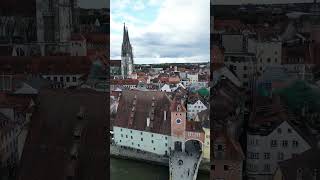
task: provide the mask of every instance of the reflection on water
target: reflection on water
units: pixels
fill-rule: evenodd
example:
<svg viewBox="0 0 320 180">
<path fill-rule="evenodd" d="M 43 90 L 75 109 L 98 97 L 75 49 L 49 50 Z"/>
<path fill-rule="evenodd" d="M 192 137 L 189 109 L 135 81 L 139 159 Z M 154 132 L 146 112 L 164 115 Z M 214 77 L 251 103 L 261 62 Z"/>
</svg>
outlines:
<svg viewBox="0 0 320 180">
<path fill-rule="evenodd" d="M 168 167 L 164 166 L 150 165 L 152 164 L 145 163 L 129 160 L 125 160 L 121 159 L 111 158 L 110 161 L 110 172 L 111 180 L 143 180 L 169 180 L 169 172 Z M 199 174 L 197 180 L 209 180 L 209 175 L 207 174 Z"/>
</svg>

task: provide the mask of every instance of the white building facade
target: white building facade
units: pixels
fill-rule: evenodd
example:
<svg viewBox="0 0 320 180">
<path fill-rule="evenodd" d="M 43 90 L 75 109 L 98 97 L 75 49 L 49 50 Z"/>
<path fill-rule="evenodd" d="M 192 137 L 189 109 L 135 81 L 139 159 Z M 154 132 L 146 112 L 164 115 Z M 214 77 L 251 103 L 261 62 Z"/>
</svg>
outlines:
<svg viewBox="0 0 320 180">
<path fill-rule="evenodd" d="M 276 128 L 266 136 L 250 134 L 250 131 L 247 135 L 247 159 L 246 170 L 249 178 L 257 179 L 262 180 L 267 180 L 271 179 L 276 170 L 278 162 L 289 159 L 311 148 L 311 147 L 291 125 L 286 121 L 284 121 Z"/>
<path fill-rule="evenodd" d="M 195 118 L 198 113 L 207 109 L 206 105 L 200 100 L 197 100 L 194 104 L 188 103 L 187 106 L 187 118 L 188 120 L 195 119 Z"/>
<path fill-rule="evenodd" d="M 142 131 L 131 129 L 114 126 L 113 130 L 114 134 L 114 140 L 116 145 L 121 146 L 129 147 L 140 150 L 153 153 L 160 155 L 169 155 L 170 149 L 170 140 L 171 136 L 149 132 L 147 131 Z"/>
</svg>

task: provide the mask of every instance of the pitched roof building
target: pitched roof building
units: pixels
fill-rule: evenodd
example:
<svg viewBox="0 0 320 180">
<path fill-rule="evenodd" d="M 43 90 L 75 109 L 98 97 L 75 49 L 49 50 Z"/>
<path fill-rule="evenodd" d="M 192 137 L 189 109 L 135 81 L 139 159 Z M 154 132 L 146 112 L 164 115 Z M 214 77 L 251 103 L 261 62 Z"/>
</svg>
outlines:
<svg viewBox="0 0 320 180">
<path fill-rule="evenodd" d="M 19 169 L 19 180 L 24 180 L 45 179 L 49 180 L 66 179 L 66 178 L 83 180 L 92 178 L 95 179 L 107 179 L 107 175 L 106 171 L 109 164 L 106 158 L 108 153 L 106 135 L 108 128 L 107 114 L 106 107 L 109 105 L 105 94 L 86 89 L 75 90 L 58 89 L 60 90 L 45 90 L 39 93 L 39 101 L 37 110 L 32 118 L 30 129 L 23 152 Z M 32 166 L 29 165 L 32 161 Z"/>
</svg>

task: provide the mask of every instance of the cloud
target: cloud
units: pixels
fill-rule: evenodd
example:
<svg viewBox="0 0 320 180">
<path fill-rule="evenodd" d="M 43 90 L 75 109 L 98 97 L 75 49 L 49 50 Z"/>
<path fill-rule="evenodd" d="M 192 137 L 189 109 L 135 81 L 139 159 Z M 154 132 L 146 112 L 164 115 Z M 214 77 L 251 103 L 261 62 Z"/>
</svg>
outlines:
<svg viewBox="0 0 320 180">
<path fill-rule="evenodd" d="M 140 9 L 141 13 L 145 13 L 143 15 L 136 13 L 137 9 L 130 10 L 126 9 L 113 9 L 113 5 L 111 3 L 111 57 L 119 57 L 121 49 L 122 37 L 122 33 L 123 25 L 120 19 L 125 21 L 129 29 L 129 36 L 134 49 L 134 54 L 135 58 L 143 60 L 151 59 L 155 60 L 163 58 L 167 60 L 179 59 L 179 61 L 184 60 L 209 61 L 210 51 L 209 52 L 210 40 L 210 0 L 166 0 L 162 1 L 156 0 L 151 0 L 147 1 L 135 1 L 136 3 L 131 2 L 127 4 L 133 7 L 138 6 L 139 3 L 144 2 L 144 9 Z M 154 18 L 150 18 L 153 14 Z"/>
</svg>

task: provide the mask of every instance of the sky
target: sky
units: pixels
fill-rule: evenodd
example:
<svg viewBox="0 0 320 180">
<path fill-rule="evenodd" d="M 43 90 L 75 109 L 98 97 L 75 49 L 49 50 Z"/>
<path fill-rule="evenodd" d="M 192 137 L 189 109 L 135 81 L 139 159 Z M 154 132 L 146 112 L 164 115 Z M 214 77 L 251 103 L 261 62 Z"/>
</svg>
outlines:
<svg viewBox="0 0 320 180">
<path fill-rule="evenodd" d="M 133 47 L 134 59 L 134 63 L 139 64 L 169 63 L 200 62 L 208 62 L 210 58 L 210 0 L 110 0 L 110 26 L 111 30 L 110 37 L 110 41 L 111 59 L 122 59 L 120 58 L 124 21 L 129 32 L 130 42 Z"/>
</svg>

